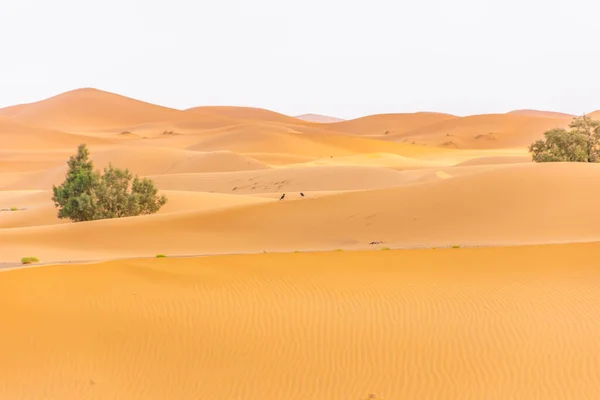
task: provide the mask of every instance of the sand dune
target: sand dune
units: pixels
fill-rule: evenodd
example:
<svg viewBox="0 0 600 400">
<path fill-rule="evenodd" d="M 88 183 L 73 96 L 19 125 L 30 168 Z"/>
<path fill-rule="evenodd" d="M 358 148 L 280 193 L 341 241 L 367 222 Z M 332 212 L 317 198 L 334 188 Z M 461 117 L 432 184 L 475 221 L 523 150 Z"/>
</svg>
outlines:
<svg viewBox="0 0 600 400">
<path fill-rule="evenodd" d="M 526 116 L 541 117 L 549 117 L 568 118 L 572 118 L 576 116 L 572 114 L 563 113 L 559 112 L 547 111 L 537 110 L 525 109 L 523 110 L 516 110 L 506 113 L 509 114 Z"/>
<path fill-rule="evenodd" d="M 406 132 L 402 135 L 392 137 L 396 140 L 412 140 L 418 143 L 456 148 L 476 148 L 483 149 L 500 148 L 523 147 L 542 137 L 545 131 L 556 128 L 566 127 L 572 121 L 570 117 L 555 118 L 526 116 L 510 114 L 492 114 L 488 115 L 479 115 L 453 119 Z"/>
<path fill-rule="evenodd" d="M 595 398 L 598 382 L 596 303 L 600 275 L 594 266 L 600 252 L 600 164 L 532 162 L 527 146 L 549 129 L 567 126 L 573 115 L 533 110 L 461 117 L 438 113 L 384 114 L 331 123 L 313 115 L 295 117 L 252 107 L 199 107 L 181 111 L 94 89 L 79 89 L 37 102 L 0 109 L 0 270 L 0 398 L 122 399 L 363 399 L 371 392 L 384 399 L 474 398 L 481 399 Z M 151 178 L 170 201 L 155 215 L 77 223 L 57 219 L 51 187 L 64 181 L 67 161 L 80 143 L 87 143 L 97 169 L 111 164 Z M 111 263 L 51 266 L 7 272 L 25 256 L 37 256 L 44 263 L 116 260 Z M 159 255 L 212 257 L 130 260 Z"/>
<path fill-rule="evenodd" d="M 314 399 L 365 399 L 371 393 L 382 399 L 484 398 L 489 400 L 595 398 L 600 377 L 597 302 L 600 279 L 598 270 L 591 267 L 600 255 L 599 244 L 482 249 L 274 254 L 189 259 L 133 260 L 90 265 L 55 266 L 4 272 L 0 281 L 0 354 L 0 397 L 80 399 L 134 398 Z"/>
<path fill-rule="evenodd" d="M 308 155 L 321 157 L 328 155 L 338 156 L 351 154 L 348 151 L 311 140 L 304 135 L 286 132 L 279 129 L 275 129 L 246 127 L 240 129 L 232 130 L 199 141 L 187 149 L 198 151 L 206 151 L 227 150 L 242 153 L 254 153 L 258 152 L 281 153 L 289 153 L 299 155 Z"/>
<path fill-rule="evenodd" d="M 255 160 L 227 151 L 218 151 L 205 153 L 157 147 L 121 146 L 92 154 L 92 158 L 97 168 L 104 168 L 110 163 L 119 168 L 127 168 L 133 173 L 144 175 L 179 173 L 212 172 L 244 171 L 249 170 L 267 169 L 268 167 Z"/>
<path fill-rule="evenodd" d="M 356 135 L 379 136 L 400 135 L 408 131 L 438 123 L 442 121 L 451 120 L 458 117 L 447 114 L 422 112 L 420 113 L 392 114 L 385 114 L 373 115 L 359 118 L 325 125 L 327 129 L 333 130 Z"/>
<path fill-rule="evenodd" d="M 381 167 L 399 170 L 431 168 L 446 166 L 446 164 L 440 161 L 423 160 L 418 158 L 413 158 L 387 153 L 368 153 L 359 155 L 331 158 L 322 158 L 310 161 L 301 162 L 302 165 L 309 165 L 313 166 L 326 165 L 371 166 Z"/>
<path fill-rule="evenodd" d="M 19 112 L 24 108 L 27 106 L 24 104 L 18 104 L 20 105 L 16 105 L 3 108 L 0 108 L 0 116 L 4 117 L 8 117 L 10 118 L 17 114 Z"/>
<path fill-rule="evenodd" d="M 306 167 L 300 166 L 293 168 L 282 168 L 263 170 L 229 172 L 225 173 L 179 174 L 167 174 L 150 176 L 160 189 L 169 190 L 178 190 L 199 191 L 223 193 L 238 193 L 249 194 L 276 193 L 281 194 L 288 191 L 294 192 L 330 190 L 335 191 L 369 189 L 393 186 L 403 184 L 410 181 L 410 177 L 398 173 L 390 169 L 367 166 L 334 166 Z"/>
<path fill-rule="evenodd" d="M 304 114 L 296 116 L 295 117 L 295 118 L 310 122 L 323 123 L 328 123 L 341 122 L 345 120 L 339 118 L 322 115 L 316 114 L 312 114 L 308 113 L 310 114 Z"/>
<path fill-rule="evenodd" d="M 173 254 L 205 254 L 229 252 L 285 251 L 340 248 L 354 249 L 367 248 L 370 241 L 382 241 L 391 247 L 419 247 L 529 244 L 600 240 L 600 222 L 594 187 L 588 183 L 600 178 L 600 166 L 579 164 L 517 164 L 484 169 L 480 172 L 446 178 L 429 179 L 409 185 L 405 180 L 416 177 L 396 172 L 400 186 L 386 189 L 359 191 L 324 197 L 255 205 L 212 213 L 194 212 L 25 229 L 0 230 L 0 240 L 9 247 L 3 254 L 5 261 L 17 259 L 33 250 L 47 259 L 93 259 L 112 254 L 116 256 L 141 256 L 158 247 Z M 195 180 L 177 182 L 178 176 L 156 176 L 157 185 L 177 190 L 179 185 L 186 185 L 188 190 L 204 190 L 193 186 Z M 85 249 L 72 249 L 67 245 L 79 237 L 91 238 Z M 279 189 L 297 191 L 297 182 Z M 241 187 L 239 193 L 250 193 L 253 187 Z M 263 188 L 255 192 L 271 191 Z"/>
<path fill-rule="evenodd" d="M 184 115 L 183 111 L 163 107 L 115 94 L 94 89 L 78 89 L 55 96 L 38 102 L 25 105 L 11 118 L 27 124 L 70 132 L 100 131 L 111 128 L 116 128 L 144 123 L 175 119 L 180 118 Z"/>
<path fill-rule="evenodd" d="M 0 191 L 0 228 L 13 228 L 43 226 L 70 223 L 68 220 L 58 219 L 56 208 L 51 200 L 52 196 L 52 190 L 33 190 L 21 191 Z M 267 197 L 250 196 L 186 191 L 174 191 L 166 190 L 162 192 L 168 197 L 168 202 L 157 214 L 163 214 L 187 212 L 191 211 L 200 212 L 212 211 L 247 205 L 266 203 L 274 200 Z"/>
<path fill-rule="evenodd" d="M 2 144 L 1 150 L 32 149 L 51 149 L 72 147 L 75 148 L 81 143 L 86 142 L 91 145 L 110 144 L 111 141 L 99 138 L 93 138 L 51 130 L 33 127 L 24 125 L 6 117 L 0 116 L 0 140 Z"/>
<path fill-rule="evenodd" d="M 217 116 L 239 120 L 266 121 L 295 125 L 306 123 L 303 120 L 265 109 L 252 107 L 219 106 L 202 106 L 191 108 L 186 110 L 186 112 L 208 114 L 212 114 Z"/>
</svg>

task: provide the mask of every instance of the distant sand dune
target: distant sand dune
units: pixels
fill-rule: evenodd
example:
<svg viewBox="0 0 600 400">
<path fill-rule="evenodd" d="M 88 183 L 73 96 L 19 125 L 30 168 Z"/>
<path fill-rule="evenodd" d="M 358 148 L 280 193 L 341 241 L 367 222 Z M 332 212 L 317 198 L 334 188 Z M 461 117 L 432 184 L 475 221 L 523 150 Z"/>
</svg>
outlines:
<svg viewBox="0 0 600 400">
<path fill-rule="evenodd" d="M 316 114 L 302 114 L 294 117 L 308 122 L 325 123 L 329 123 L 340 122 L 345 121 L 342 119 L 328 116 Z"/>
<path fill-rule="evenodd" d="M 420 128 L 448 120 L 452 120 L 459 117 L 448 114 L 421 112 L 419 113 L 391 114 L 386 114 L 372 115 L 359 118 L 325 125 L 328 129 L 356 135 L 377 136 L 382 136 L 403 134 L 408 131 Z"/>
<path fill-rule="evenodd" d="M 92 131 L 157 121 L 177 119 L 183 115 L 183 111 L 159 106 L 111 93 L 93 89 L 79 89 L 55 96 L 38 102 L 25 105 L 18 112 L 12 116 L 15 120 L 28 124 L 71 132 L 92 130 Z"/>
<path fill-rule="evenodd" d="M 222 117 L 240 120 L 265 121 L 278 122 L 286 124 L 302 124 L 307 123 L 300 119 L 296 118 L 272 111 L 264 109 L 252 107 L 220 106 L 201 106 L 192 108 L 186 110 L 186 112 L 212 114 Z"/>
<path fill-rule="evenodd" d="M 506 114 L 520 115 L 524 116 L 545 117 L 571 118 L 571 119 L 575 117 L 575 115 L 571 114 L 557 112 L 537 110 L 525 109 L 523 110 L 515 110 Z"/>
<path fill-rule="evenodd" d="M 594 399 L 600 378 L 597 293 L 600 288 L 600 273 L 593 266 L 600 255 L 600 245 L 593 244 L 487 249 L 467 249 L 276 254 L 188 259 L 134 260 L 88 265 L 51 266 L 0 273 L 0 354 L 0 398 L 106 399 L 110 398 L 179 399 L 366 399 L 370 392 L 383 399 L 542 399 Z"/>
<path fill-rule="evenodd" d="M 543 136 L 544 131 L 556 128 L 566 127 L 573 118 L 567 117 L 555 118 L 527 116 L 511 114 L 491 114 L 489 115 L 479 115 L 452 119 L 406 132 L 402 135 L 393 136 L 397 140 L 412 140 L 431 145 L 451 145 L 448 147 L 489 149 L 496 148 L 525 147 Z"/>
</svg>

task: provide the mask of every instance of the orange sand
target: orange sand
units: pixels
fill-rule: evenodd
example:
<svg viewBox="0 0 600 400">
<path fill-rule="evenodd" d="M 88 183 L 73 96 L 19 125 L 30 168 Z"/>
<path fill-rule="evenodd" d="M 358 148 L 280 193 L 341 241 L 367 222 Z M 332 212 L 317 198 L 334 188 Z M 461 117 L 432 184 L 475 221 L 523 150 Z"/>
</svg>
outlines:
<svg viewBox="0 0 600 400">
<path fill-rule="evenodd" d="M 86 265 L 51 266 L 0 273 L 0 354 L 0 398 L 108 399 L 223 398 L 230 399 L 365 399 L 370 392 L 384 399 L 477 398 L 481 400 L 595 398 L 600 374 L 597 305 L 600 277 L 595 261 L 600 255 L 599 244 L 509 248 L 347 252 L 216 257 L 193 259 L 132 260 Z"/>
<path fill-rule="evenodd" d="M 595 262 L 600 252 L 600 164 L 533 164 L 526 146 L 549 129 L 568 126 L 571 115 L 533 110 L 462 117 L 439 113 L 383 114 L 343 121 L 307 116 L 292 117 L 260 108 L 208 106 L 177 110 L 94 89 L 79 89 L 37 102 L 0 109 L 0 269 L 17 266 L 23 256 L 37 256 L 42 262 L 71 264 L 0 272 L 0 398 L 123 399 L 208 398 L 245 399 L 362 399 L 372 392 L 384 399 L 475 398 L 493 399 L 594 398 L 598 380 L 596 304 L 599 280 Z M 52 185 L 63 182 L 67 160 L 79 143 L 87 143 L 97 169 L 112 164 L 153 179 L 170 201 L 156 215 L 80 223 L 59 220 L 51 200 Z M 196 259 L 136 260 L 161 253 L 177 256 L 229 254 Z M 113 259 L 110 263 L 77 265 L 72 263 Z M 380 251 L 385 248 L 422 250 Z"/>
</svg>

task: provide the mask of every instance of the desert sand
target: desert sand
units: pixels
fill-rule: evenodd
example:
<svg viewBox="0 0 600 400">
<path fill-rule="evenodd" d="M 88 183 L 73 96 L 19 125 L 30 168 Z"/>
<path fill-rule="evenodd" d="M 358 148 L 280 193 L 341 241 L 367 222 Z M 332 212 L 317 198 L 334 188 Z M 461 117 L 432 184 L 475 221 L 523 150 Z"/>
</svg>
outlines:
<svg viewBox="0 0 600 400">
<path fill-rule="evenodd" d="M 532 162 L 526 147 L 549 129 L 566 127 L 574 116 L 550 111 L 521 110 L 500 114 L 461 116 L 433 112 L 382 114 L 343 120 L 311 114 L 295 117 L 253 107 L 203 106 L 178 110 L 94 89 L 78 89 L 30 104 L 17 104 L 0 110 L 0 321 L 0 398 L 123 399 L 364 399 L 371 393 L 382 399 L 476 398 L 481 399 L 595 398 L 600 380 L 597 310 L 600 282 L 597 261 L 600 251 L 600 165 Z M 59 219 L 51 199 L 53 186 L 63 182 L 68 158 L 80 143 L 86 143 L 98 170 L 111 164 L 152 179 L 170 201 L 155 215 L 79 223 Z M 27 255 L 40 258 L 40 264 L 23 268 L 19 260 Z"/>
</svg>

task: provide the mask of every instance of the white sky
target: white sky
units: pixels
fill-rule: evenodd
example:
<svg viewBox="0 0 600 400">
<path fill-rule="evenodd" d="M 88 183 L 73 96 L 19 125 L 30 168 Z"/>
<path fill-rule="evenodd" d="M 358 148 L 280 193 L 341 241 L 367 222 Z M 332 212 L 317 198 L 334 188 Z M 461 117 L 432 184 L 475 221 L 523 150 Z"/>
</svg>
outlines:
<svg viewBox="0 0 600 400">
<path fill-rule="evenodd" d="M 0 106 L 39 100 L 78 87 L 94 87 L 166 106 L 184 108 L 201 105 L 240 105 L 262 107 L 292 115 L 311 112 L 346 118 L 385 112 L 439 111 L 462 115 L 534 108 L 583 114 L 600 108 L 600 2 L 592 0 L 218 0 L 0 0 Z"/>
</svg>

